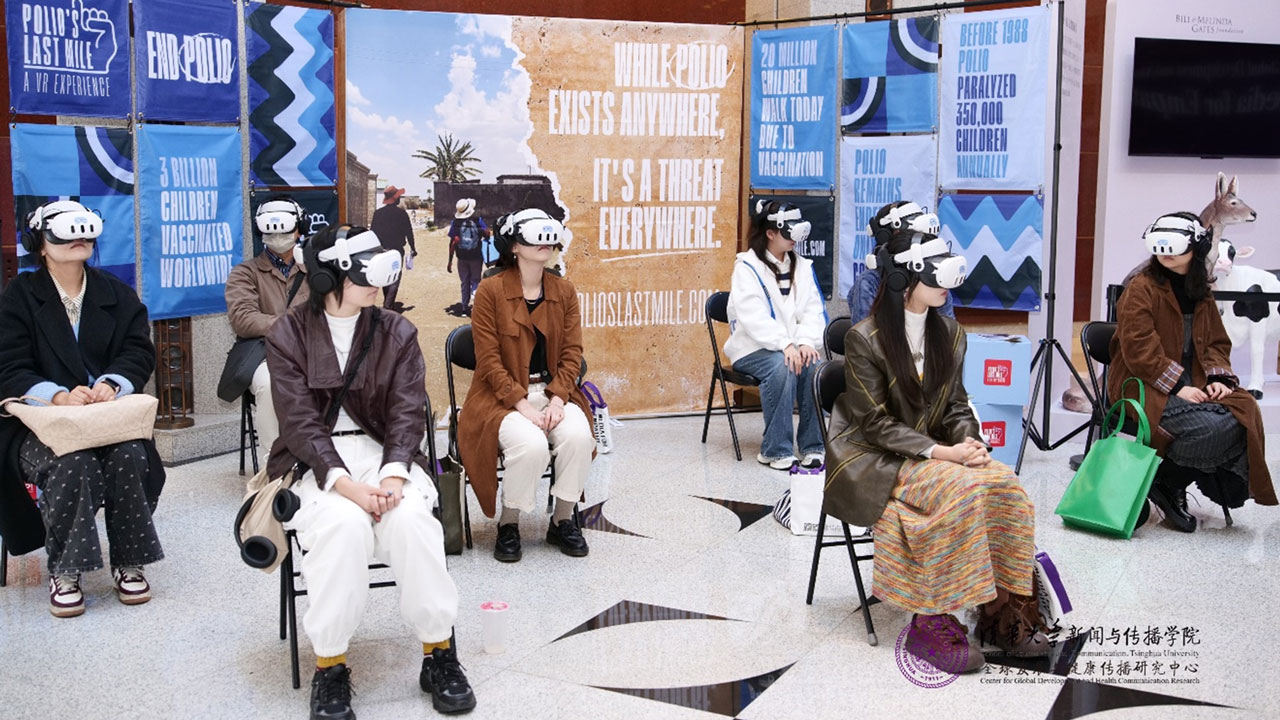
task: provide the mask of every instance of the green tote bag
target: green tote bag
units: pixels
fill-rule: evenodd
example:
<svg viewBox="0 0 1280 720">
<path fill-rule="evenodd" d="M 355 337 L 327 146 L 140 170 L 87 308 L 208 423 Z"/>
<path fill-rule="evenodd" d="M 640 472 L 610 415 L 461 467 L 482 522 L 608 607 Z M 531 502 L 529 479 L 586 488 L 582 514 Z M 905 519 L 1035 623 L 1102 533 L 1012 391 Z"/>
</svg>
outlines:
<svg viewBox="0 0 1280 720">
<path fill-rule="evenodd" d="M 1146 392 L 1140 379 L 1132 377 L 1125 381 L 1123 388 L 1131 382 L 1137 382 L 1139 399 L 1123 398 L 1111 407 L 1103 422 L 1103 437 L 1093 444 L 1066 490 L 1055 511 L 1067 525 L 1127 539 L 1132 536 L 1138 516 L 1145 502 L 1160 461 L 1150 443 L 1150 426 L 1144 410 Z M 1135 441 L 1120 437 L 1118 433 L 1130 405 L 1135 411 L 1138 427 Z M 1115 427 L 1111 427 L 1112 416 L 1116 417 Z"/>
</svg>

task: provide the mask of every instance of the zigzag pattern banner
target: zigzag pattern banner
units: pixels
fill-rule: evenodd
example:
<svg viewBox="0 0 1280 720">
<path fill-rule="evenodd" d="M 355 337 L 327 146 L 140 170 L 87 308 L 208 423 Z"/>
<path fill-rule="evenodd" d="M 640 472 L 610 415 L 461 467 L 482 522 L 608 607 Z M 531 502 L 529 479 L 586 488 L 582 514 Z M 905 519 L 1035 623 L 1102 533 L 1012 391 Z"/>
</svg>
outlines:
<svg viewBox="0 0 1280 720">
<path fill-rule="evenodd" d="M 12 129 L 11 140 L 13 189 L 15 198 L 15 218 L 11 226 L 16 239 L 28 214 L 47 202 L 63 199 L 75 200 L 102 215 L 104 228 L 89 264 L 105 270 L 136 289 L 135 260 L 133 136 L 127 129 L 114 128 L 17 124 Z M 26 253 L 19 242 L 17 248 L 19 271 L 29 271 L 36 267 L 35 259 Z"/>
<path fill-rule="evenodd" d="M 334 37 L 332 15 L 325 11 L 283 6 L 254 4 L 245 8 L 249 86 L 252 179 L 257 185 L 301 187 L 335 185 L 337 161 L 336 153 L 333 52 Z"/>
<path fill-rule="evenodd" d="M 841 115 L 840 122 L 844 131 L 850 133 L 877 132 L 930 132 L 936 130 L 938 110 L 939 25 L 936 16 L 899 20 L 846 25 L 843 32 L 843 62 Z"/>
<path fill-rule="evenodd" d="M 938 208 L 942 237 L 951 242 L 954 251 L 965 256 L 969 265 L 969 277 L 962 286 L 953 291 L 954 304 L 967 307 L 1028 311 L 1040 309 L 1041 268 L 1044 201 L 1035 195 L 967 195 L 943 195 Z"/>
</svg>

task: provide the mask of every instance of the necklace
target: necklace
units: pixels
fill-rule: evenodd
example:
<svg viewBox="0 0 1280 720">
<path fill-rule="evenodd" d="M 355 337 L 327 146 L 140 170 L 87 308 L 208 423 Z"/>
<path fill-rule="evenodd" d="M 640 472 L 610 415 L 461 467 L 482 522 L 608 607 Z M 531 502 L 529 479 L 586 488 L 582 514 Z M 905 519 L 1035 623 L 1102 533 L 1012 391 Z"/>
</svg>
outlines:
<svg viewBox="0 0 1280 720">
<path fill-rule="evenodd" d="M 907 340 L 912 359 L 914 363 L 918 364 L 922 363 L 924 358 L 922 350 L 923 338 L 921 341 L 921 346 L 916 346 L 911 340 L 909 336 Z"/>
</svg>

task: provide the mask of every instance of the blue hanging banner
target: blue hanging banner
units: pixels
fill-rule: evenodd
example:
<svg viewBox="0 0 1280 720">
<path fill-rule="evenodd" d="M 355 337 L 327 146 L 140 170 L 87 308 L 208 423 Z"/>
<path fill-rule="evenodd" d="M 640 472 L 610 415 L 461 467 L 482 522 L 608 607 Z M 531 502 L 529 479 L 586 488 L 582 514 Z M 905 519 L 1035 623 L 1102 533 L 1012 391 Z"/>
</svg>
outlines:
<svg viewBox="0 0 1280 720">
<path fill-rule="evenodd" d="M 240 104 L 236 38 L 236 6 L 226 0 L 133 0 L 137 81 L 137 109 L 139 118 L 151 120 L 234 122 L 238 120 Z"/>
<path fill-rule="evenodd" d="M 1043 199 L 1035 195 L 993 194 L 944 194 L 939 202 L 938 213 L 941 226 L 940 236 L 952 243 L 953 252 L 966 256 L 969 272 L 966 282 L 951 292 L 956 305 L 965 307 L 1033 311 L 1040 310 L 1042 240 L 1044 219 Z"/>
<path fill-rule="evenodd" d="M 846 133 L 888 132 L 932 132 L 937 128 L 938 100 L 939 25 L 937 17 L 916 17 L 902 20 L 849 24 L 843 30 L 843 63 L 841 125 Z"/>
<path fill-rule="evenodd" d="M 241 136 L 238 128 L 145 125 L 139 128 L 139 166 L 141 178 L 142 298 L 153 320 L 226 312 L 224 293 L 227 275 L 243 256 L 243 177 L 241 163 Z"/>
<path fill-rule="evenodd" d="M 831 189 L 835 182 L 837 87 L 837 28 L 833 25 L 758 32 L 753 36 L 753 62 L 751 82 L 750 182 L 752 187 L 762 189 Z"/>
<path fill-rule="evenodd" d="M 103 232 L 97 240 L 90 264 L 114 275 L 135 289 L 135 259 L 133 135 L 124 128 L 85 127 L 17 124 L 11 132 L 12 175 L 15 204 L 15 216 L 11 225 L 6 225 L 16 240 L 28 214 L 47 202 L 63 199 L 76 200 L 103 217 Z M 36 268 L 36 259 L 26 254 L 20 243 L 16 247 L 20 272 Z"/>
<path fill-rule="evenodd" d="M 129 29 L 128 0 L 10 0 L 6 4 L 6 15 L 9 64 L 10 105 L 18 113 L 107 117 L 126 117 L 130 112 Z"/>
</svg>

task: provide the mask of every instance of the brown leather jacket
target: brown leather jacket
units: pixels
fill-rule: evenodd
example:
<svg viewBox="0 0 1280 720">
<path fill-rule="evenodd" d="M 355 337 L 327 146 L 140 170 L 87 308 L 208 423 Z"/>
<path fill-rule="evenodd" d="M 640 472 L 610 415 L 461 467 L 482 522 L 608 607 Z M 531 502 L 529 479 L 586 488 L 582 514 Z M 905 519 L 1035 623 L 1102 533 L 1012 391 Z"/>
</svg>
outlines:
<svg viewBox="0 0 1280 720">
<path fill-rule="evenodd" d="M 272 379 L 275 408 L 282 431 L 271 450 L 268 465 L 269 477 L 280 477 L 299 461 L 314 470 L 321 487 L 330 468 L 347 466 L 335 448 L 324 420 L 330 404 L 344 383 L 326 318 L 307 307 L 292 308 L 267 334 L 267 360 Z M 394 462 L 416 462 L 433 477 L 434 473 L 421 449 L 425 425 L 425 365 L 414 324 L 397 313 L 377 310 L 381 316 L 370 348 L 342 404 L 353 421 L 383 447 L 383 464 Z M 370 326 L 374 308 L 365 308 L 357 323 L 348 362 L 354 362 Z"/>
<path fill-rule="evenodd" d="M 935 444 L 957 444 L 966 437 L 980 438 L 979 426 L 968 404 L 968 395 L 962 383 L 964 358 L 967 345 L 965 333 L 955 320 L 944 317 L 955 360 L 955 374 L 942 393 L 923 409 L 913 407 L 902 392 L 876 337 L 875 319 L 867 318 L 850 329 L 845 338 L 845 368 L 846 390 L 837 400 L 830 420 L 824 512 L 847 522 L 868 528 L 876 523 L 888 502 L 904 459 L 923 459 L 925 452 Z"/>
<path fill-rule="evenodd" d="M 241 338 L 264 337 L 274 321 L 288 309 L 285 302 L 290 288 L 298 277 L 297 272 L 306 273 L 299 249 L 294 251 L 295 266 L 288 279 L 274 266 L 264 250 L 256 256 L 237 265 L 229 274 L 225 287 L 225 295 L 228 319 L 236 335 Z M 304 304 L 309 294 L 307 283 L 303 280 L 290 306 L 294 307 Z"/>
<path fill-rule="evenodd" d="M 530 358 L 536 342 L 535 326 L 545 335 L 547 365 L 553 376 L 545 391 L 550 395 L 577 404 L 589 419 L 592 413 L 577 383 L 583 349 L 578 300 L 572 283 L 548 271 L 543 276 L 544 300 L 530 316 L 525 303 L 518 269 L 509 269 L 481 281 L 475 295 L 472 316 L 473 335 L 477 367 L 459 419 L 459 452 L 480 505 L 487 516 L 494 517 L 497 486 L 498 429 L 502 421 L 528 393 Z"/>
<path fill-rule="evenodd" d="M 1158 426 L 1170 393 L 1185 369 L 1180 363 L 1183 356 L 1184 328 L 1182 313 L 1171 286 L 1154 278 L 1146 272 L 1138 272 L 1127 286 L 1118 303 L 1117 329 L 1110 346 L 1111 363 L 1108 369 L 1108 402 L 1115 403 L 1124 394 L 1137 400 L 1138 390 L 1134 382 L 1123 388 L 1126 378 L 1137 377 L 1144 383 L 1145 412 L 1152 430 L 1152 445 L 1162 456 L 1173 436 Z M 1226 407 L 1246 430 L 1250 493 L 1259 505 L 1277 505 L 1277 499 L 1266 459 L 1263 421 L 1256 400 L 1240 386 L 1230 364 L 1231 343 L 1223 325 L 1216 303 L 1211 294 L 1196 305 L 1192 322 L 1192 333 L 1195 352 L 1190 370 L 1191 385 L 1204 389 L 1210 375 L 1228 378 L 1235 391 L 1216 402 Z"/>
</svg>

